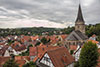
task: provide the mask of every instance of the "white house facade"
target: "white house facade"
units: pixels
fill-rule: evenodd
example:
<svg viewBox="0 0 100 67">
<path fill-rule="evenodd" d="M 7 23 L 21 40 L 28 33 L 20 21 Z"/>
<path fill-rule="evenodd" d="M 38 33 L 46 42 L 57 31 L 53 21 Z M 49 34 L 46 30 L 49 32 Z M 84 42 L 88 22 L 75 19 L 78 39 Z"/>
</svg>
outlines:
<svg viewBox="0 0 100 67">
<path fill-rule="evenodd" d="M 45 54 L 41 60 L 40 62 L 48 66 L 53 67 L 54 67 L 54 66 L 50 58 L 46 52 Z"/>
</svg>

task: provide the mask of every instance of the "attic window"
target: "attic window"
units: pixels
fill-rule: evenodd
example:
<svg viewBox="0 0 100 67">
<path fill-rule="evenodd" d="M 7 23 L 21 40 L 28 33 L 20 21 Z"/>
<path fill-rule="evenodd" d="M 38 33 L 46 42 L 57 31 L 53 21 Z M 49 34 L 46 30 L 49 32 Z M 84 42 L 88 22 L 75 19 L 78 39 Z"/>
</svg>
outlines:
<svg viewBox="0 0 100 67">
<path fill-rule="evenodd" d="M 44 57 L 44 60 L 48 62 L 50 62 L 50 58 Z"/>
</svg>

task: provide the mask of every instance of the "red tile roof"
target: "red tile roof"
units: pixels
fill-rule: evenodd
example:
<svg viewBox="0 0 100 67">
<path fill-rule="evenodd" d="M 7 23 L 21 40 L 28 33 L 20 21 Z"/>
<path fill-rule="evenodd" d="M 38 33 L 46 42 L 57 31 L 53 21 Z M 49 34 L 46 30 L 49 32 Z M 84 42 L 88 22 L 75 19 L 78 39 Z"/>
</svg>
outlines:
<svg viewBox="0 0 100 67">
<path fill-rule="evenodd" d="M 50 46 L 43 45 L 39 45 L 41 46 L 37 46 L 36 49 L 37 55 L 33 61 L 34 61 L 35 63 L 38 58 L 41 59 L 45 53 L 46 52 L 49 50 L 53 50 L 59 48 L 59 46 L 52 46 L 48 45 Z M 34 50 L 34 47 L 33 48 Z M 31 47 L 31 49 L 32 49 L 32 48 Z"/>
<path fill-rule="evenodd" d="M 39 38 L 38 34 L 37 36 L 32 37 L 31 35 L 31 38 L 33 40 L 35 40 Z"/>
<path fill-rule="evenodd" d="M 20 43 L 16 41 L 16 43 L 15 41 L 12 45 L 11 43 L 11 47 L 17 51 L 21 51 L 26 49 L 26 46 L 22 44 L 20 44 Z"/>
<path fill-rule="evenodd" d="M 25 59 L 29 61 L 30 60 L 29 56 L 15 56 L 15 60 L 21 60 Z"/>
<path fill-rule="evenodd" d="M 0 57 L 0 67 L 2 67 L 3 64 L 11 58 L 9 57 Z"/>
<path fill-rule="evenodd" d="M 63 66 L 68 65 L 74 62 L 74 59 L 70 54 L 67 49 L 68 48 L 62 47 L 54 50 L 48 51 L 47 52 L 47 53 L 49 56 L 52 62 L 55 67 L 65 67 Z"/>
<path fill-rule="evenodd" d="M 64 34 L 60 36 L 63 38 L 61 39 L 65 40 L 66 39 L 68 35 Z"/>
<path fill-rule="evenodd" d="M 21 42 L 24 43 L 26 41 L 32 40 L 31 39 L 31 37 L 29 36 L 23 36 L 23 38 L 21 38 Z"/>
<path fill-rule="evenodd" d="M 96 37 L 95 33 L 94 35 L 93 33 L 92 37 Z"/>
<path fill-rule="evenodd" d="M 16 62 L 19 66 L 20 67 L 21 67 L 27 62 L 24 60 L 17 60 Z"/>
<path fill-rule="evenodd" d="M 0 45 L 4 45 L 6 43 L 0 43 Z"/>
<path fill-rule="evenodd" d="M 18 65 L 19 63 L 19 67 L 21 67 L 26 63 L 26 59 L 28 62 L 30 60 L 29 56 L 15 56 L 15 60 L 17 63 Z"/>
<path fill-rule="evenodd" d="M 98 44 L 100 42 L 93 40 L 87 40 L 90 41 L 93 43 Z"/>
<path fill-rule="evenodd" d="M 19 67 L 22 67 L 26 62 L 27 61 L 25 60 L 30 61 L 30 57 L 28 56 L 15 56 L 15 60 L 17 63 L 18 65 L 19 63 Z M 0 67 L 2 67 L 3 64 L 11 58 L 12 57 L 0 57 Z"/>
<path fill-rule="evenodd" d="M 26 49 L 26 47 L 27 46 L 23 45 L 19 47 L 14 47 L 12 48 L 16 50 L 14 51 L 22 51 Z"/>
<path fill-rule="evenodd" d="M 36 47 L 30 47 L 29 50 L 29 55 L 32 56 L 36 56 L 37 52 L 36 54 L 37 50 L 36 52 Z"/>
<path fill-rule="evenodd" d="M 71 45 L 69 46 L 70 50 L 76 50 L 77 49 L 77 45 Z"/>
</svg>

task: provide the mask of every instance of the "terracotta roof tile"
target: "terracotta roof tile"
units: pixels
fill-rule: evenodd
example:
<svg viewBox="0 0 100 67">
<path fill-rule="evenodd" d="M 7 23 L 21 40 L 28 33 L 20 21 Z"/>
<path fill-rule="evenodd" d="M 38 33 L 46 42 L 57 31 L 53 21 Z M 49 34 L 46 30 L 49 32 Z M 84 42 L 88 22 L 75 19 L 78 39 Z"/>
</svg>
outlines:
<svg viewBox="0 0 100 67">
<path fill-rule="evenodd" d="M 20 44 L 20 43 L 16 41 L 16 43 L 15 41 L 12 45 L 11 43 L 11 47 L 17 51 L 21 51 L 26 49 L 26 46 L 22 44 Z"/>
<path fill-rule="evenodd" d="M 6 43 L 0 43 L 0 45 L 4 45 Z"/>
<path fill-rule="evenodd" d="M 15 56 L 15 60 L 17 63 L 18 65 L 19 63 L 19 67 L 21 67 L 26 63 L 26 59 L 28 61 L 30 61 L 30 60 L 29 56 Z"/>
<path fill-rule="evenodd" d="M 87 40 L 90 41 L 93 43 L 99 44 L 98 43 L 100 42 L 93 40 Z"/>
<path fill-rule="evenodd" d="M 76 50 L 77 49 L 77 45 L 70 45 L 69 48 L 70 46 L 70 50 Z"/>
<path fill-rule="evenodd" d="M 24 60 L 17 60 L 16 62 L 19 66 L 20 67 L 21 67 L 27 62 Z"/>
<path fill-rule="evenodd" d="M 3 64 L 11 58 L 9 57 L 0 57 L 0 67 L 2 67 Z"/>
<path fill-rule="evenodd" d="M 31 37 L 32 40 L 35 40 L 39 38 L 38 34 L 37 36 Z"/>
<path fill-rule="evenodd" d="M 47 53 L 49 56 L 55 67 L 65 67 L 63 66 L 68 65 L 74 62 L 74 58 L 73 58 L 65 47 L 60 47 L 62 48 L 54 49 L 56 50 L 47 51 Z"/>
<path fill-rule="evenodd" d="M 92 37 L 96 37 L 95 33 L 94 35 L 93 33 Z"/>
<path fill-rule="evenodd" d="M 37 57 L 34 57 L 36 58 L 32 61 L 36 61 L 38 58 L 41 59 L 45 53 L 46 52 L 49 50 L 53 50 L 59 48 L 59 46 L 53 46 L 47 45 L 49 46 L 43 45 L 42 46 L 38 46 L 36 47 L 37 51 L 36 49 L 37 53 Z M 33 46 L 33 48 L 34 48 L 34 47 Z"/>
<path fill-rule="evenodd" d="M 64 34 L 65 35 L 61 35 L 62 39 L 65 40 L 66 39 L 68 35 Z"/>
<path fill-rule="evenodd" d="M 36 47 L 30 47 L 29 50 L 29 55 L 31 56 L 35 56 L 37 54 L 36 51 Z"/>
<path fill-rule="evenodd" d="M 21 60 L 25 59 L 29 61 L 30 60 L 29 56 L 15 56 L 15 60 Z"/>
</svg>

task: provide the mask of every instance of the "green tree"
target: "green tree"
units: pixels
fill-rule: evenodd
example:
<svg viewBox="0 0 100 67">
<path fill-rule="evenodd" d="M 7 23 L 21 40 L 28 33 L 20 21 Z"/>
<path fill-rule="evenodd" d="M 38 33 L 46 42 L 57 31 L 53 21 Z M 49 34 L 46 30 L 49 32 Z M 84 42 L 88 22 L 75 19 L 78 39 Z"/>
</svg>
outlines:
<svg viewBox="0 0 100 67">
<path fill-rule="evenodd" d="M 41 40 L 42 43 L 44 44 L 48 43 L 48 41 L 44 36 Z"/>
<path fill-rule="evenodd" d="M 70 51 L 71 56 L 74 52 L 74 50 L 70 50 Z"/>
<path fill-rule="evenodd" d="M 100 41 L 100 34 L 97 38 L 97 41 Z"/>
<path fill-rule="evenodd" d="M 8 61 L 4 63 L 3 67 L 19 67 L 17 63 L 13 60 L 15 59 L 9 59 Z"/>
<path fill-rule="evenodd" d="M 98 51 L 97 45 L 93 43 L 90 41 L 86 43 L 85 43 L 81 51 L 79 61 L 79 67 L 96 67 L 99 54 Z"/>
<path fill-rule="evenodd" d="M 79 61 L 75 62 L 74 67 L 79 67 L 79 62 L 77 62 Z"/>
<path fill-rule="evenodd" d="M 10 45 L 15 42 L 12 40 L 8 40 L 8 44 Z"/>
<path fill-rule="evenodd" d="M 36 46 L 40 45 L 41 42 L 38 41 L 35 45 Z"/>
<path fill-rule="evenodd" d="M 28 63 L 23 65 L 23 67 L 36 67 L 36 63 L 30 62 Z"/>
</svg>

